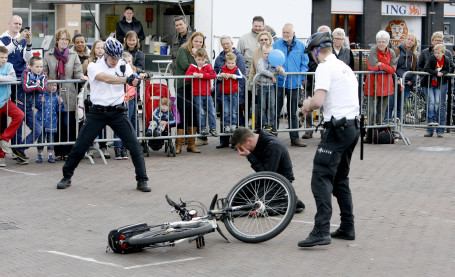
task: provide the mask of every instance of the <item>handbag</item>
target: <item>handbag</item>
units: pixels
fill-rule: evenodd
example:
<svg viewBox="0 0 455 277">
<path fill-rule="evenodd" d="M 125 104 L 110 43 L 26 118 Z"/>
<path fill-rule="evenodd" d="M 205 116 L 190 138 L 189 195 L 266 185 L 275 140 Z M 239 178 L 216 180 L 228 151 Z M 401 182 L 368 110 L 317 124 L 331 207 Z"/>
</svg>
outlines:
<svg viewBox="0 0 455 277">
<path fill-rule="evenodd" d="M 372 140 L 373 138 L 373 144 L 394 144 L 394 139 L 391 129 L 386 127 L 387 128 L 379 128 L 373 129 Z"/>
</svg>

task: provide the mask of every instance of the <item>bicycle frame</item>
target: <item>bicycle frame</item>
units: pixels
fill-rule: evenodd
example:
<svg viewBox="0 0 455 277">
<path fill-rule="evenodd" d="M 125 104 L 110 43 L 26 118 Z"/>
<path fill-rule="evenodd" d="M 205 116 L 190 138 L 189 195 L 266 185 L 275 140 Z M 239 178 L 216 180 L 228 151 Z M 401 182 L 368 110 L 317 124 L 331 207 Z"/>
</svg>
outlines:
<svg viewBox="0 0 455 277">
<path fill-rule="evenodd" d="M 206 216 L 201 217 L 193 216 L 197 214 L 186 209 L 187 206 L 186 203 L 181 200 L 182 204 L 177 204 L 168 197 L 168 195 L 165 196 L 168 202 L 174 209 L 179 215 L 183 221 L 168 223 L 170 227 L 175 228 L 190 227 L 194 227 L 195 222 L 202 221 L 206 221 L 210 223 L 213 228 L 212 232 L 216 229 L 223 238 L 228 242 L 230 242 L 228 238 L 224 234 L 218 226 L 217 221 L 222 220 L 223 221 L 225 217 L 230 216 L 228 213 L 238 211 L 249 211 L 249 215 L 257 215 L 265 211 L 265 206 L 262 202 L 258 201 L 252 204 L 243 205 L 239 206 L 227 207 L 226 206 L 225 198 L 219 199 L 217 194 L 213 197 L 210 208 L 207 212 Z M 221 205 L 218 203 L 221 203 L 222 208 L 214 209 L 215 204 Z M 195 239 L 190 239 L 190 242 L 194 240 Z"/>
<path fill-rule="evenodd" d="M 108 240 L 109 247 L 116 253 L 129 253 L 145 248 L 173 246 L 177 243 L 187 240 L 196 242 L 197 249 L 205 246 L 204 235 L 217 230 L 226 241 L 230 242 L 228 238 L 223 234 L 217 221 L 222 220 L 227 230 L 234 238 L 247 243 L 258 243 L 266 241 L 280 234 L 290 223 L 294 214 L 297 200 L 294 189 L 289 181 L 281 175 L 273 172 L 257 172 L 242 179 L 231 189 L 226 198 L 218 199 L 218 195 L 214 195 L 209 209 L 199 201 L 182 201 L 178 204 L 173 201 L 166 195 L 167 202 L 173 207 L 172 211 L 179 214 L 181 221 L 170 222 L 154 225 L 141 224 L 130 227 L 133 232 L 128 232 L 123 227 L 113 230 L 109 233 Z"/>
</svg>

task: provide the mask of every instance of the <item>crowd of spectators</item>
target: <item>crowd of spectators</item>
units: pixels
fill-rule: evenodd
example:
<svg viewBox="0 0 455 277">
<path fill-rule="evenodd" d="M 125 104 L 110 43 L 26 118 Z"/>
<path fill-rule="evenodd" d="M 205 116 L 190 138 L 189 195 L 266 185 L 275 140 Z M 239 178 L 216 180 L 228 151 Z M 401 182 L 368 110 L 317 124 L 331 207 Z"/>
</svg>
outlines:
<svg viewBox="0 0 455 277">
<path fill-rule="evenodd" d="M 210 60 L 204 49 L 206 37 L 203 33 L 191 30 L 185 16 L 177 16 L 174 20 L 176 35 L 172 37 L 170 53 L 172 60 L 171 73 L 179 78 L 175 79 L 176 105 L 180 115 L 175 119 L 176 133 L 180 137 L 176 139 L 176 153 L 180 154 L 186 143 L 187 152 L 201 153 L 197 147 L 208 144 L 206 135 L 220 135 L 220 141 L 216 148 L 229 147 L 229 134 L 238 126 L 247 126 L 254 121 L 255 128 L 276 132 L 284 122 L 290 130 L 289 134 L 291 146 L 303 147 L 307 144 L 301 141 L 297 130 L 304 124 L 305 128 L 314 127 L 312 114 L 307 115 L 304 121 L 300 122 L 297 112 L 299 103 L 304 97 L 312 95 L 312 78 L 300 73 L 314 72 L 318 64 L 305 53 L 305 45 L 296 37 L 293 24 L 288 23 L 283 26 L 280 38 L 261 16 L 254 16 L 251 31 L 241 36 L 236 46 L 231 36 L 223 35 L 220 40 L 222 51 L 216 56 L 212 69 Z M 443 137 L 444 128 L 438 126 L 446 125 L 446 98 L 448 90 L 448 79 L 443 76 L 454 71 L 453 52 L 442 47 L 443 33 L 435 32 L 431 38 L 431 46 L 418 54 L 418 42 L 415 34 L 409 34 L 398 47 L 391 46 L 389 33 L 382 30 L 376 34 L 376 43 L 369 51 L 367 62 L 369 71 L 379 71 L 383 73 L 366 75 L 364 89 L 369 125 L 380 125 L 397 119 L 403 120 L 401 112 L 402 99 L 406 100 L 417 81 L 416 75 L 404 73 L 417 70 L 427 72 L 431 75 L 423 78 L 421 84 L 427 98 L 428 108 L 426 137 L 432 137 L 435 130 L 439 138 Z M 79 127 L 77 123 L 77 97 L 81 86 L 74 83 L 60 83 L 55 91 L 51 89 L 46 92 L 46 87 L 32 95 L 26 93 L 26 87 L 0 85 L 2 117 L 0 135 L 0 165 L 5 167 L 4 152 L 11 153 L 25 165 L 28 161 L 23 148 L 8 149 L 8 140 L 14 145 L 35 143 L 42 134 L 44 126 L 35 118 L 36 98 L 44 99 L 44 93 L 58 93 L 57 102 L 61 102 L 61 108 L 57 108 L 58 118 L 51 142 L 74 142 Z M 104 57 L 103 40 L 95 41 L 91 49 L 87 46 L 87 38 L 81 33 L 72 36 L 65 28 L 56 31 L 54 47 L 43 54 L 41 74 L 50 80 L 63 80 L 86 79 L 87 65 Z M 28 77 L 23 74 L 31 64 L 31 34 L 29 29 L 22 29 L 22 18 L 15 14 L 9 21 L 7 31 L 0 36 L 0 43 L 8 52 L 8 62 L 0 68 L 0 80 L 7 81 L 13 69 L 17 81 Z M 125 52 L 129 52 L 134 69 L 141 73 L 145 68 L 145 56 L 141 49 L 141 42 L 145 37 L 141 23 L 134 16 L 134 10 L 127 6 L 122 20 L 117 23 L 116 39 L 123 43 Z M 318 32 L 329 32 L 333 40 L 333 54 L 354 70 L 354 56 L 349 46 L 345 30 L 338 28 L 332 31 L 326 25 L 318 27 Z M 139 137 L 141 133 L 137 108 L 139 89 L 124 97 L 129 103 L 130 119 Z M 52 158 L 65 160 L 71 150 L 72 144 L 56 144 Z M 26 139 L 22 138 L 22 123 L 17 127 L 14 138 L 10 137 L 12 127 L 16 128 L 17 122 L 21 115 L 14 107 L 18 107 L 25 115 L 24 121 L 30 130 Z M 277 65 L 268 62 L 268 55 L 275 50 L 281 51 L 285 57 L 284 63 Z M 128 158 L 127 153 L 121 142 L 114 142 L 116 158 Z M 209 88 L 200 100 L 195 84 Z M 214 127 L 213 117 L 216 110 L 220 114 L 219 130 Z M 105 157 L 109 158 L 108 146 L 102 142 L 100 147 Z M 314 132 L 307 130 L 301 138 L 311 139 Z M 183 78 L 190 68 L 195 79 Z M 206 114 L 210 115 L 209 129 L 205 131 Z M 8 130 L 5 114 L 13 118 Z M 282 109 L 285 105 L 287 120 L 282 120 Z M 106 129 L 97 136 L 106 139 Z M 399 83 L 395 92 L 395 73 Z M 212 111 L 209 99 L 216 103 Z M 369 132 L 366 141 L 371 141 L 371 132 Z M 255 79 L 256 74 L 263 76 Z M 223 76 L 212 80 L 214 76 Z M 256 84 L 253 92 L 254 79 Z"/>
</svg>

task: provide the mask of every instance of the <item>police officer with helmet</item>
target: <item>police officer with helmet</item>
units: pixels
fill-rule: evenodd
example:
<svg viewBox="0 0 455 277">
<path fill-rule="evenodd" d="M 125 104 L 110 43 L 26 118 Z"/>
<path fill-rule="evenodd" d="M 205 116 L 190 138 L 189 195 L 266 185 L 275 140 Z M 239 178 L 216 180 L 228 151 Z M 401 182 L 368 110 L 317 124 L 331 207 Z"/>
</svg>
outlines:
<svg viewBox="0 0 455 277">
<path fill-rule="evenodd" d="M 123 45 L 117 40 L 113 38 L 108 38 L 104 45 L 105 54 L 104 59 L 100 59 L 95 63 L 90 63 L 87 69 L 91 90 L 90 98 L 91 104 L 87 114 L 85 122 L 80 131 L 75 144 L 66 161 L 63 167 L 63 177 L 56 187 L 59 189 L 65 189 L 71 185 L 71 179 L 77 166 L 94 140 L 105 126 L 109 125 L 120 138 L 124 144 L 130 151 L 135 170 L 137 183 L 137 189 L 146 192 L 150 192 L 151 190 L 147 183 L 148 179 L 141 147 L 136 137 L 134 129 L 127 116 L 127 108 L 124 102 L 124 85 L 137 86 L 139 82 L 137 75 L 133 73 L 132 69 L 128 63 L 123 59 Z"/>
<path fill-rule="evenodd" d="M 314 227 L 308 237 L 297 244 L 301 247 L 307 247 L 331 244 L 331 238 L 355 240 L 353 207 L 348 175 L 349 173 L 351 157 L 358 140 L 360 132 L 358 90 L 358 84 L 355 76 L 351 68 L 337 58 L 332 52 L 332 40 L 328 32 L 320 32 L 312 35 L 308 40 L 306 50 L 318 64 L 315 74 L 315 82 L 313 98 L 306 99 L 301 108 L 303 113 L 307 114 L 324 106 L 323 114 L 325 131 L 314 158 L 311 185 L 317 208 Z M 332 193 L 336 197 L 340 209 L 341 223 L 339 228 L 330 234 L 330 221 L 332 213 L 331 198 Z"/>
</svg>

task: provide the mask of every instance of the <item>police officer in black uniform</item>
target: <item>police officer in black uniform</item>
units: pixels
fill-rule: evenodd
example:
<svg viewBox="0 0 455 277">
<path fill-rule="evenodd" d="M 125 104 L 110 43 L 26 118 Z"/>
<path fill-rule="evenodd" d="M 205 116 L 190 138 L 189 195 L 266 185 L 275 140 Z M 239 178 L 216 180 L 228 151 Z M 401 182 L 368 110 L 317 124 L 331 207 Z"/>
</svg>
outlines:
<svg viewBox="0 0 455 277">
<path fill-rule="evenodd" d="M 134 129 L 126 113 L 127 109 L 123 99 L 125 94 L 124 85 L 138 86 L 139 80 L 137 75 L 133 74 L 132 68 L 123 59 L 123 46 L 120 42 L 113 38 L 108 38 L 104 45 L 105 55 L 104 59 L 98 59 L 97 63 L 92 63 L 88 66 L 87 73 L 91 88 L 90 100 L 92 103 L 86 116 L 86 119 L 79 133 L 77 140 L 62 169 L 64 178 L 57 185 L 57 189 L 65 189 L 71 185 L 71 179 L 77 166 L 94 140 L 105 126 L 109 125 L 120 138 L 126 147 L 129 149 L 135 169 L 137 185 L 137 189 L 146 192 L 150 192 L 151 190 L 147 183 L 148 178 L 146 172 L 145 164 L 140 145 L 136 137 Z"/>
<path fill-rule="evenodd" d="M 315 84 L 313 98 L 309 98 L 303 102 L 302 111 L 307 114 L 314 110 L 324 106 L 323 114 L 325 131 L 314 158 L 311 185 L 317 208 L 314 227 L 306 239 L 297 244 L 301 247 L 309 247 L 319 245 L 326 245 L 331 243 L 331 238 L 335 238 L 351 240 L 355 239 L 353 207 L 348 175 L 349 173 L 351 157 L 359 137 L 360 125 L 358 118 L 359 113 L 358 84 L 352 69 L 343 62 L 337 59 L 332 52 L 332 41 L 329 32 L 320 32 L 312 35 L 308 40 L 306 50 L 318 63 L 315 75 Z M 331 198 L 332 193 L 337 199 L 340 209 L 341 221 L 340 228 L 330 234 L 330 221 L 332 213 Z"/>
</svg>

